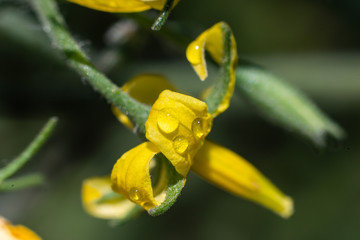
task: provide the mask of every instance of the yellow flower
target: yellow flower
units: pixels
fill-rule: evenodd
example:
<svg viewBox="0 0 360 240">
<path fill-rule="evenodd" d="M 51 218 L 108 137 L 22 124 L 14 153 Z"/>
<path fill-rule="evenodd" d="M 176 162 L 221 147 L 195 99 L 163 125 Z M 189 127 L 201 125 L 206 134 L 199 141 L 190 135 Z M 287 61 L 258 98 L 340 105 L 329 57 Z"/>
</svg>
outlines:
<svg viewBox="0 0 360 240">
<path fill-rule="evenodd" d="M 114 166 L 111 176 L 112 186 L 113 190 L 124 195 L 147 210 L 154 208 L 160 205 L 164 199 L 162 193 L 154 197 L 149 168 L 151 161 L 155 155 L 161 152 L 166 156 L 176 169 L 176 171 L 185 177 L 189 171 L 194 157 L 203 144 L 204 139 L 211 129 L 212 118 L 208 111 L 205 103 L 192 97 L 168 90 L 164 90 L 159 96 L 158 100 L 154 104 L 150 112 L 149 117 L 145 125 L 146 129 L 146 137 L 151 141 L 143 143 L 127 152 L 120 158 Z M 165 187 L 167 184 L 160 184 Z"/>
<path fill-rule="evenodd" d="M 0 216 L 0 239 L 3 240 L 41 240 L 41 238 L 35 233 L 26 227 L 21 225 L 13 225 L 8 221 Z"/>
<path fill-rule="evenodd" d="M 248 162 L 235 153 L 205 139 L 211 129 L 213 118 L 225 110 L 229 104 L 234 86 L 234 70 L 237 59 L 235 43 L 232 35 L 229 36 L 230 48 L 228 53 L 220 48 L 225 45 L 224 30 L 227 26 L 223 23 L 219 23 L 200 35 L 188 48 L 187 55 L 195 70 L 203 80 L 206 76 L 206 64 L 204 58 L 205 49 L 209 51 L 216 61 L 228 66 L 228 78 L 222 95 L 216 100 L 215 109 L 209 114 L 207 103 L 195 98 L 168 90 L 169 85 L 161 87 L 157 84 L 156 91 L 163 90 L 157 99 L 152 97 L 153 104 L 147 121 L 145 125 L 147 142 L 143 143 L 123 154 L 114 166 L 111 176 L 112 189 L 148 211 L 160 206 L 165 200 L 169 177 L 167 172 L 162 167 L 159 179 L 153 183 L 150 172 L 153 165 L 157 165 L 155 157 L 161 152 L 169 160 L 176 170 L 184 178 L 183 185 L 190 168 L 208 181 L 235 195 L 249 199 L 262 205 L 272 210 L 283 217 L 289 217 L 293 211 L 293 204 L 291 198 L 287 197 Z M 133 94 L 143 92 L 137 96 L 145 97 L 153 90 L 144 84 L 135 84 L 137 80 L 131 80 L 132 86 L 126 90 Z M 121 114 L 116 114 L 120 120 L 126 124 L 128 120 Z M 150 76 L 149 82 L 153 80 L 154 76 Z M 138 78 L 144 80 L 146 76 Z M 149 98 L 147 103 L 152 100 Z"/>
<path fill-rule="evenodd" d="M 67 0 L 69 1 L 86 7 L 102 11 L 109 12 L 139 12 L 148 10 L 153 9 L 162 10 L 167 0 Z M 174 7 L 180 0 L 175 0 L 173 6 Z"/>
<path fill-rule="evenodd" d="M 147 211 L 159 205 L 164 198 L 163 194 L 155 195 L 153 191 L 149 170 L 150 163 L 154 156 L 161 151 L 175 167 L 185 178 L 190 168 L 210 182 L 236 195 L 250 199 L 274 211 L 282 216 L 287 217 L 292 214 L 292 199 L 286 196 L 249 163 L 233 152 L 214 143 L 204 140 L 211 128 L 212 117 L 207 112 L 206 104 L 189 96 L 165 90 L 154 104 L 146 124 L 147 137 L 150 141 L 142 144 L 130 150 L 121 157 L 114 166 L 111 176 L 113 190 L 126 196 L 132 201 L 140 205 Z"/>
</svg>

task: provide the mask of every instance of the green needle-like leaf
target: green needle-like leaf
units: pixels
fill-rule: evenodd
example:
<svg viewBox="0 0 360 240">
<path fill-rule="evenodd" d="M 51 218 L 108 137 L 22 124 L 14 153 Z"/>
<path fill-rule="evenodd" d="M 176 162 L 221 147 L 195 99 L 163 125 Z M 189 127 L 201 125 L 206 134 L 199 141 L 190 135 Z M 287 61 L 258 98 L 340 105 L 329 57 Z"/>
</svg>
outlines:
<svg viewBox="0 0 360 240">
<path fill-rule="evenodd" d="M 326 136 L 329 135 L 337 139 L 342 139 L 345 135 L 344 131 L 334 122 L 325 115 L 314 103 L 298 90 L 293 87 L 289 84 L 283 81 L 276 76 L 257 66 L 249 64 L 242 64 L 237 68 L 236 77 L 236 86 L 241 95 L 249 102 L 266 118 L 277 125 L 306 138 L 319 147 L 324 147 L 326 144 Z"/>
<path fill-rule="evenodd" d="M 30 144 L 18 157 L 11 161 L 8 165 L 1 169 L 0 170 L 0 183 L 15 173 L 20 169 L 22 168 L 24 164 L 28 162 L 33 156 L 41 147 L 46 141 L 52 132 L 58 120 L 56 117 L 52 117 L 46 124 L 35 138 Z"/>
<path fill-rule="evenodd" d="M 22 176 L 17 178 L 9 179 L 6 180 L 0 183 L 0 192 L 2 192 L 13 191 L 35 186 L 40 185 L 44 183 L 44 177 L 40 174 L 30 174 L 32 175 Z"/>
</svg>

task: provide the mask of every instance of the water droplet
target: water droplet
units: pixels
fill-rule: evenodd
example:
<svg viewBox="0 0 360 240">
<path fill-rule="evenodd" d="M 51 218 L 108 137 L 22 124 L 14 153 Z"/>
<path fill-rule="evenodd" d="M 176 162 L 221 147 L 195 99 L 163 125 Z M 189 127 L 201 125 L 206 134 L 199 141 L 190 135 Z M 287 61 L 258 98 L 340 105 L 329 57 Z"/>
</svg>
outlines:
<svg viewBox="0 0 360 240">
<path fill-rule="evenodd" d="M 157 122 L 159 129 L 165 133 L 169 134 L 174 132 L 175 131 L 176 131 L 179 126 L 179 121 L 170 114 L 163 110 L 160 110 L 157 117 Z"/>
<path fill-rule="evenodd" d="M 140 198 L 140 193 L 138 189 L 134 188 L 133 187 L 130 191 L 129 196 L 132 201 L 138 201 Z"/>
<path fill-rule="evenodd" d="M 196 137 L 199 138 L 203 137 L 206 133 L 205 125 L 204 121 L 200 118 L 198 118 L 194 120 L 192 124 L 192 130 Z"/>
<path fill-rule="evenodd" d="M 182 136 L 180 136 L 176 137 L 173 141 L 173 146 L 175 150 L 178 154 L 184 154 L 188 148 L 189 144 L 189 142 L 186 138 Z"/>
</svg>

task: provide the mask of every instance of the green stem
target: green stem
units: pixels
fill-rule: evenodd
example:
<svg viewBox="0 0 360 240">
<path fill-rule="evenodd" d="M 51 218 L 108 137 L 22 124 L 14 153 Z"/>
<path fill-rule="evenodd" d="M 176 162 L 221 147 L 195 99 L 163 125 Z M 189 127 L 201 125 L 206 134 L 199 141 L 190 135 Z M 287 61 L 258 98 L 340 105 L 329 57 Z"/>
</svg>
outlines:
<svg viewBox="0 0 360 240">
<path fill-rule="evenodd" d="M 68 31 L 66 25 L 53 0 L 30 0 L 43 26 L 44 30 L 52 40 L 53 45 L 57 47 L 64 55 L 67 61 L 68 65 L 81 75 L 90 85 L 110 102 L 120 109 L 123 113 L 127 114 L 135 126 L 136 131 L 138 135 L 143 137 L 145 134 L 145 129 L 144 125 L 147 119 L 150 110 L 149 106 L 140 103 L 121 90 L 118 86 L 114 84 L 104 75 L 93 66 L 86 55 L 72 37 Z"/>
<path fill-rule="evenodd" d="M 167 0 L 159 16 L 154 23 L 151 29 L 155 31 L 159 31 L 161 28 L 165 23 L 167 19 L 171 12 L 172 7 L 174 2 L 174 0 Z"/>
<path fill-rule="evenodd" d="M 56 117 L 52 117 L 46 124 L 31 143 L 29 145 L 19 156 L 12 161 L 6 166 L 0 170 L 0 183 L 4 180 L 11 176 L 19 170 L 24 164 L 30 160 L 32 156 L 36 153 L 45 142 L 48 138 L 52 132 L 56 124 L 58 119 Z"/>
<path fill-rule="evenodd" d="M 44 179 L 42 175 L 40 174 L 31 174 L 31 175 L 19 177 L 18 178 L 10 179 L 6 180 L 0 184 L 0 192 L 13 191 L 22 189 L 35 186 L 40 185 L 44 183 Z"/>
</svg>

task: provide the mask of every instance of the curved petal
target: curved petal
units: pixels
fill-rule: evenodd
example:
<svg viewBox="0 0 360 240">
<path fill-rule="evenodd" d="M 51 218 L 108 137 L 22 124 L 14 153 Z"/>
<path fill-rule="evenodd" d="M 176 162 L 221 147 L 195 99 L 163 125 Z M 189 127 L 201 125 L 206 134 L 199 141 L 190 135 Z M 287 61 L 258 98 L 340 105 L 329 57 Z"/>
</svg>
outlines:
<svg viewBox="0 0 360 240">
<path fill-rule="evenodd" d="M 193 158 L 203 143 L 204 139 L 211 130 L 212 122 L 212 118 L 208 111 L 206 104 L 198 99 L 185 95 L 167 90 L 166 90 L 161 93 L 151 109 L 148 119 L 145 125 L 146 129 L 146 135 L 147 139 L 157 146 L 158 149 L 166 156 L 176 169 L 177 172 L 184 176 L 186 176 L 192 164 Z"/>
<path fill-rule="evenodd" d="M 146 142 L 141 144 L 122 155 L 120 159 L 116 163 L 113 168 L 111 176 L 112 187 L 114 191 L 122 194 L 135 203 L 141 205 L 144 209 L 149 210 L 159 205 L 164 198 L 164 194 L 158 194 L 155 199 L 150 174 L 150 163 L 153 158 L 159 151 L 155 145 L 149 142 Z M 161 182 L 160 185 L 168 185 Z"/>
<path fill-rule="evenodd" d="M 235 195 L 249 199 L 270 209 L 285 218 L 291 216 L 293 212 L 293 202 L 290 197 L 286 196 L 267 179 L 253 166 L 240 156 L 230 150 L 209 141 L 205 141 L 204 145 L 199 151 L 195 158 L 192 170 L 206 180 L 215 185 Z"/>
<path fill-rule="evenodd" d="M 166 0 L 67 0 L 69 1 L 83 6 L 97 10 L 108 12 L 139 12 L 151 9 L 152 8 L 160 10 L 164 7 Z M 173 5 L 173 7 L 180 1 L 176 0 Z"/>
<path fill-rule="evenodd" d="M 219 83 L 210 91 L 214 93 L 212 97 L 211 104 L 215 99 L 214 109 L 209 104 L 207 100 L 209 111 L 215 116 L 217 116 L 228 108 L 230 100 L 234 90 L 235 80 L 235 70 L 237 63 L 237 56 L 236 43 L 233 35 L 228 25 L 223 22 L 219 22 L 209 29 L 205 31 L 189 44 L 186 51 L 186 55 L 188 60 L 201 80 L 205 80 L 208 76 L 205 56 L 205 49 L 209 52 L 212 57 L 221 67 L 223 76 L 219 79 Z"/>
<path fill-rule="evenodd" d="M 149 5 L 150 5 L 152 9 L 153 8 L 157 10 L 161 10 L 163 9 L 166 2 L 166 0 L 144 0 L 142 1 Z M 175 0 L 172 6 L 172 8 L 176 6 L 180 0 Z"/>
<path fill-rule="evenodd" d="M 83 205 L 86 211 L 91 215 L 98 218 L 109 219 L 116 219 L 118 220 L 125 219 L 129 216 L 136 214 L 137 205 L 131 202 L 123 196 L 116 193 L 111 189 L 111 184 L 110 177 L 95 177 L 84 180 L 82 188 L 82 199 Z"/>
<path fill-rule="evenodd" d="M 174 86 L 163 76 L 158 74 L 141 74 L 136 76 L 127 82 L 121 89 L 126 92 L 132 97 L 144 104 L 152 105 L 156 100 L 161 92 L 166 89 L 171 90 L 175 90 Z M 124 114 L 117 108 L 114 106 L 112 106 L 112 110 L 113 114 L 117 117 L 119 121 L 127 127 L 132 130 L 134 126 L 133 125 L 128 117 Z"/>
<path fill-rule="evenodd" d="M 0 239 L 3 240 L 41 240 L 41 238 L 35 233 L 26 227 L 22 225 L 13 225 L 8 221 L 0 216 Z"/>
<path fill-rule="evenodd" d="M 136 0 L 67 0 L 69 1 L 89 8 L 102 11 L 109 12 L 139 12 L 151 9 L 151 6 L 144 1 Z"/>
</svg>

